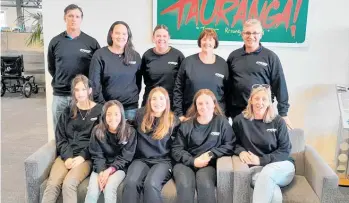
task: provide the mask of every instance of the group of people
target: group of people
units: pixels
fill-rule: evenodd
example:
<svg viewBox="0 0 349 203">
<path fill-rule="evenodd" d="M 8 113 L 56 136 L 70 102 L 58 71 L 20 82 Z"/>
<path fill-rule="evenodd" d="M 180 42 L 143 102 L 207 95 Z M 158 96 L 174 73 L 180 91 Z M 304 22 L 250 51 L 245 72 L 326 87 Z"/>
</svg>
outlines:
<svg viewBox="0 0 349 203">
<path fill-rule="evenodd" d="M 170 37 L 169 31 L 165 25 L 157 25 L 153 32 L 154 47 L 146 51 L 142 56 L 134 49 L 131 30 L 127 23 L 119 20 L 112 24 L 107 35 L 107 46 L 101 48 L 96 40 L 80 30 L 83 14 L 82 9 L 73 3 L 65 8 L 64 15 L 67 29 L 51 40 L 48 49 L 48 69 L 52 76 L 53 98 L 53 112 L 57 153 L 57 158 L 52 166 L 42 202 L 56 202 L 61 190 L 64 202 L 77 202 L 77 187 L 86 177 L 91 176 L 85 202 L 97 202 L 100 194 L 104 193 L 105 202 L 116 202 L 118 185 L 124 181 L 122 202 L 141 202 L 141 195 L 144 202 L 155 203 L 162 202 L 161 189 L 172 176 L 176 184 L 178 202 L 194 202 L 195 190 L 199 203 L 216 203 L 216 160 L 223 156 L 239 155 L 241 161 L 251 167 L 263 166 L 262 170 L 255 173 L 251 184 L 254 188 L 253 201 L 262 203 L 282 201 L 280 187 L 288 185 L 292 181 L 295 171 L 294 161 L 290 156 L 291 145 L 287 128 L 293 128 L 287 116 L 289 106 L 287 88 L 280 60 L 275 53 L 261 45 L 260 40 L 263 34 L 261 23 L 255 19 L 248 20 L 244 23 L 242 35 L 244 46 L 232 52 L 226 60 L 214 53 L 219 44 L 218 37 L 214 29 L 204 29 L 198 39 L 199 53 L 186 57 L 178 50 L 168 44 Z M 142 78 L 145 85 L 142 107 L 138 109 L 139 94 L 142 88 Z M 273 97 L 276 97 L 278 113 L 273 108 Z M 231 126 L 228 121 L 229 116 L 233 121 Z"/>
</svg>

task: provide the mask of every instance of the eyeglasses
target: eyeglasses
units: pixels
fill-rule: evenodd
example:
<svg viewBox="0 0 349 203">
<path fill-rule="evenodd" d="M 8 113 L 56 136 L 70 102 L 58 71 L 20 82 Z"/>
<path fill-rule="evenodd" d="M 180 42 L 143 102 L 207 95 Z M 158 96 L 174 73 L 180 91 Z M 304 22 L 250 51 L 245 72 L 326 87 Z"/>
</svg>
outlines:
<svg viewBox="0 0 349 203">
<path fill-rule="evenodd" d="M 242 34 L 248 36 L 252 36 L 250 35 L 256 36 L 262 33 L 258 32 L 252 32 L 254 33 L 248 32 L 242 32 Z"/>
<path fill-rule="evenodd" d="M 261 87 L 268 89 L 270 88 L 270 85 L 266 84 L 254 84 L 253 86 L 252 84 L 252 89 L 255 89 Z"/>
</svg>

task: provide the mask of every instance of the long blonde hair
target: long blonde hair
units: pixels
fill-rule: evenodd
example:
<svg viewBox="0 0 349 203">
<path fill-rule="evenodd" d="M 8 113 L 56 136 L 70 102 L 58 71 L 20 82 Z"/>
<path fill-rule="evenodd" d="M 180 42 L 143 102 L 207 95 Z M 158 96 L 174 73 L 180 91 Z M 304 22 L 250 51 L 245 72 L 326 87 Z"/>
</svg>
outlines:
<svg viewBox="0 0 349 203">
<path fill-rule="evenodd" d="M 156 140 L 160 140 L 164 138 L 165 137 L 167 133 L 169 133 L 173 126 L 175 121 L 175 117 L 173 113 L 170 109 L 170 101 L 168 93 L 163 87 L 156 87 L 151 90 L 147 99 L 146 105 L 145 108 L 145 112 L 141 125 L 141 131 L 145 133 L 150 131 L 153 130 L 153 125 L 155 117 L 153 114 L 153 111 L 151 107 L 151 101 L 153 94 L 157 92 L 161 92 L 165 97 L 166 101 L 166 107 L 159 120 L 159 122 L 156 128 L 153 133 L 152 139 Z"/>
<path fill-rule="evenodd" d="M 224 115 L 213 92 L 211 90 L 207 89 L 201 89 L 195 93 L 192 103 L 192 104 L 188 110 L 186 115 L 187 119 L 196 118 L 198 117 L 198 112 L 196 104 L 196 102 L 199 96 L 203 95 L 207 95 L 211 97 L 213 101 L 215 106 L 214 110 L 214 114 L 217 115 Z"/>
<path fill-rule="evenodd" d="M 248 103 L 246 108 L 242 113 L 245 119 L 252 120 L 254 119 L 254 115 L 253 111 L 252 102 L 253 97 L 258 93 L 262 91 L 266 93 L 268 97 L 269 101 L 269 105 L 267 108 L 265 114 L 264 112 L 263 121 L 265 123 L 269 123 L 273 121 L 273 120 L 276 116 L 277 115 L 272 103 L 271 92 L 270 87 L 268 88 L 261 86 L 257 87 L 252 89 L 250 96 L 248 100 Z"/>
</svg>

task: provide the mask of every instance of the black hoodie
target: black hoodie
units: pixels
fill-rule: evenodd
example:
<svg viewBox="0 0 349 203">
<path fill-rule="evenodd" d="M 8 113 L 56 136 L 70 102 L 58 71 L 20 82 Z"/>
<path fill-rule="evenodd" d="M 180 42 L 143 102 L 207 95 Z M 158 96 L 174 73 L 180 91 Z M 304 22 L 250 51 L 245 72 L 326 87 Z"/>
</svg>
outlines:
<svg viewBox="0 0 349 203">
<path fill-rule="evenodd" d="M 95 133 L 91 136 L 90 145 L 89 149 L 93 163 L 93 171 L 98 173 L 106 169 L 111 166 L 118 170 L 124 170 L 133 159 L 137 143 L 136 134 L 134 129 L 127 124 L 126 128 L 129 129 L 129 136 L 126 141 L 122 141 L 118 138 L 118 134 L 113 134 L 107 130 L 103 138 L 100 139 L 96 137 Z"/>
<path fill-rule="evenodd" d="M 153 129 L 148 132 L 142 132 L 141 128 L 141 124 L 143 120 L 145 113 L 145 108 L 140 108 L 137 112 L 134 124 L 137 132 L 137 147 L 135 157 L 136 159 L 140 159 L 146 162 L 154 164 L 164 161 L 170 162 L 171 160 L 170 152 L 173 140 L 177 130 L 180 123 L 179 118 L 175 117 L 174 125 L 164 137 L 160 140 L 156 140 L 152 138 L 154 131 L 157 127 L 159 123 L 159 118 L 154 119 Z"/>
<path fill-rule="evenodd" d="M 86 160 L 90 159 L 89 149 L 88 148 L 92 130 L 93 128 L 98 122 L 102 109 L 102 105 L 97 104 L 89 111 L 89 114 L 87 110 L 80 110 L 81 114 L 78 111 L 76 119 L 72 119 L 72 113 L 70 107 L 67 107 L 60 117 L 57 124 L 55 133 L 57 153 L 64 161 L 69 158 L 73 158 L 77 156 L 82 156 Z M 83 120 L 82 114 L 86 118 Z"/>
<path fill-rule="evenodd" d="M 194 166 L 194 159 L 198 157 L 205 152 L 210 151 L 213 153 L 213 157 L 211 160 L 210 164 L 214 165 L 216 159 L 225 155 L 232 155 L 234 146 L 235 139 L 235 135 L 232 128 L 227 120 L 224 116 L 214 116 L 209 123 L 204 125 L 199 123 L 196 119 L 191 119 L 187 121 L 182 123 L 179 129 L 175 140 L 172 146 L 172 156 L 176 162 L 182 163 L 188 166 Z"/>
</svg>

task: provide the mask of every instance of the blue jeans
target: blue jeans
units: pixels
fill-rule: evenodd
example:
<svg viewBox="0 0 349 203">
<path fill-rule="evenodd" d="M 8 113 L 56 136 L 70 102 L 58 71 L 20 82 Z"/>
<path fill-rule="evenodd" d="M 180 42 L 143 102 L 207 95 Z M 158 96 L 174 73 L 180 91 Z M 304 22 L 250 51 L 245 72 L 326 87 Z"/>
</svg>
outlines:
<svg viewBox="0 0 349 203">
<path fill-rule="evenodd" d="M 125 172 L 121 170 L 118 170 L 110 176 L 109 177 L 106 185 L 103 192 L 104 194 L 104 202 L 107 203 L 116 203 L 117 199 L 117 189 L 118 187 L 125 177 Z M 85 203 L 97 203 L 100 195 L 101 193 L 98 182 L 98 175 L 96 172 L 92 172 L 90 177 L 87 194 L 86 193 Z"/>
<path fill-rule="evenodd" d="M 128 109 L 130 110 L 125 110 L 125 118 L 128 120 L 134 120 L 136 115 L 136 113 L 138 109 Z"/>
<path fill-rule="evenodd" d="M 69 106 L 71 101 L 72 100 L 70 96 L 57 96 L 53 95 L 52 107 L 52 111 L 53 119 L 54 131 L 56 128 L 56 126 L 58 122 L 60 115 L 64 112 L 65 108 Z"/>
<path fill-rule="evenodd" d="M 253 199 L 253 203 L 282 203 L 282 193 L 280 187 L 284 187 L 291 183 L 295 175 L 295 168 L 293 163 L 289 161 L 282 161 L 280 162 L 276 162 L 268 164 L 266 166 L 258 168 L 252 175 L 252 185 L 254 186 Z"/>
</svg>

